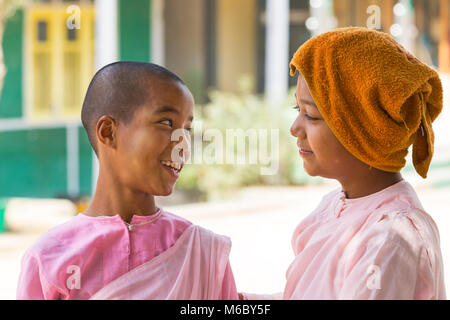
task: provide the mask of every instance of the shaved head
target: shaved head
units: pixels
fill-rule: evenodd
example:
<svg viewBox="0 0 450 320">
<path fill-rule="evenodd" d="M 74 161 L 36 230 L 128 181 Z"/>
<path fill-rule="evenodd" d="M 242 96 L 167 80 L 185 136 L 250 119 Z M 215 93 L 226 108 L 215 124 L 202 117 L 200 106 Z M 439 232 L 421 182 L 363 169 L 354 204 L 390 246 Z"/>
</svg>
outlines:
<svg viewBox="0 0 450 320">
<path fill-rule="evenodd" d="M 94 76 L 89 86 L 83 103 L 81 115 L 83 125 L 87 133 L 91 145 L 97 154 L 96 135 L 95 131 L 97 122 L 101 117 L 107 115 L 120 122 L 127 123 L 132 120 L 135 111 L 141 106 L 149 102 L 151 97 L 150 93 L 152 86 L 152 82 L 159 81 L 164 81 L 186 85 L 180 78 L 170 71 L 160 66 L 151 63 L 122 61 L 110 64 L 100 69 Z"/>
</svg>

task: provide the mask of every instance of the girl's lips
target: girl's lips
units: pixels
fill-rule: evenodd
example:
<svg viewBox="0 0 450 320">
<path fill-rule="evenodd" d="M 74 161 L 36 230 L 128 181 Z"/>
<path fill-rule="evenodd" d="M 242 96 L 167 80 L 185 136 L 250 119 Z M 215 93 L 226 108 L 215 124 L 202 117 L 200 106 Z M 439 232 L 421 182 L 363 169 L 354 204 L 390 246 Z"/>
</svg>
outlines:
<svg viewBox="0 0 450 320">
<path fill-rule="evenodd" d="M 302 149 L 299 149 L 299 153 L 301 156 L 305 156 L 312 155 L 313 153 L 313 152 Z"/>
<path fill-rule="evenodd" d="M 301 145 L 300 142 L 297 142 L 297 146 L 300 152 L 309 153 L 313 153 L 312 151 L 304 149 Z"/>
<path fill-rule="evenodd" d="M 179 176 L 180 171 L 178 171 L 175 169 L 174 168 L 163 165 L 162 165 L 164 168 L 172 177 L 176 178 L 180 177 Z"/>
</svg>

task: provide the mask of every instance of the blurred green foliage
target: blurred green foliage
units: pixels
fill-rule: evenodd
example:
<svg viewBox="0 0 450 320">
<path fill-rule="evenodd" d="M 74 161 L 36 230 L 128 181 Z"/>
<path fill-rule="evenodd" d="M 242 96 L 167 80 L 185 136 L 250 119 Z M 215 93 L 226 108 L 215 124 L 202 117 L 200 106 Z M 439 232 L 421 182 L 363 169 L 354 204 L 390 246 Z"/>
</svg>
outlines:
<svg viewBox="0 0 450 320">
<path fill-rule="evenodd" d="M 258 156 L 258 164 L 249 164 L 248 158 L 250 153 L 257 154 L 259 145 L 250 144 L 248 135 L 245 139 L 246 151 L 246 159 L 245 164 L 220 164 L 214 163 L 208 164 L 203 161 L 199 164 L 195 163 L 195 154 L 191 158 L 191 163 L 184 167 L 177 184 L 177 190 L 198 190 L 203 196 L 204 200 L 210 200 L 224 197 L 228 192 L 233 191 L 240 187 L 255 185 L 301 185 L 313 182 L 317 182 L 317 178 L 310 178 L 303 169 L 295 138 L 290 135 L 290 128 L 297 115 L 297 110 L 292 109 L 296 105 L 294 96 L 295 88 L 291 89 L 284 102 L 278 106 L 270 105 L 266 102 L 263 96 L 252 94 L 253 86 L 251 79 L 243 77 L 239 83 L 240 91 L 236 93 L 213 91 L 209 93 L 210 102 L 205 105 L 196 107 L 191 139 L 192 151 L 195 152 L 195 143 L 205 137 L 204 133 L 210 129 L 219 130 L 223 136 L 223 148 L 227 148 L 226 139 L 226 129 L 241 129 L 245 131 L 249 129 L 264 129 L 268 131 L 266 140 L 269 148 L 268 155 L 275 150 L 271 150 L 271 140 L 270 129 L 279 129 L 279 165 L 277 173 L 273 175 L 261 175 L 260 167 L 269 167 L 269 164 L 261 164 Z M 209 145 L 214 142 L 214 137 L 208 141 L 203 140 L 201 144 L 204 155 Z M 233 152 L 237 156 L 236 142 Z"/>
</svg>

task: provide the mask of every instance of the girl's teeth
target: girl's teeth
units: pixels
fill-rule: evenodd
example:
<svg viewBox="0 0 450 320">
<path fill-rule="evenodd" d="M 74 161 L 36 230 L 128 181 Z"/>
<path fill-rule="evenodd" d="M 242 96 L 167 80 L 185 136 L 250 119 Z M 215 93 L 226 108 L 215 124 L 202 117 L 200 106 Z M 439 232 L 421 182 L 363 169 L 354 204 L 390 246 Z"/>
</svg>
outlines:
<svg viewBox="0 0 450 320">
<path fill-rule="evenodd" d="M 162 164 L 168 166 L 169 166 L 177 170 L 180 170 L 181 166 L 178 164 L 166 161 L 162 161 Z"/>
</svg>

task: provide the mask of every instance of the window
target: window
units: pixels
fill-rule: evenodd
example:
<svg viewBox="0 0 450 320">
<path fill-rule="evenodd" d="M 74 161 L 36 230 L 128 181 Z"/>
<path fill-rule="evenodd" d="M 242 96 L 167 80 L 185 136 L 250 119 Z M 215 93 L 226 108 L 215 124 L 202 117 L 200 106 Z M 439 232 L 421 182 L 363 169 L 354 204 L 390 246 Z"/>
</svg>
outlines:
<svg viewBox="0 0 450 320">
<path fill-rule="evenodd" d="M 27 116 L 33 120 L 46 119 L 57 119 L 75 117 L 79 117 L 83 98 L 94 70 L 94 7 L 91 3 L 71 1 L 66 3 L 43 4 L 27 7 L 26 16 L 26 100 Z"/>
</svg>

